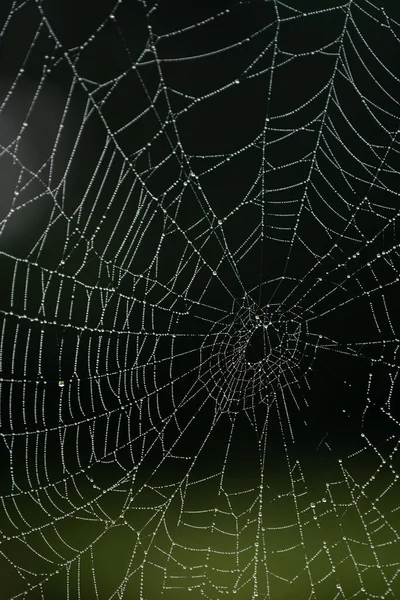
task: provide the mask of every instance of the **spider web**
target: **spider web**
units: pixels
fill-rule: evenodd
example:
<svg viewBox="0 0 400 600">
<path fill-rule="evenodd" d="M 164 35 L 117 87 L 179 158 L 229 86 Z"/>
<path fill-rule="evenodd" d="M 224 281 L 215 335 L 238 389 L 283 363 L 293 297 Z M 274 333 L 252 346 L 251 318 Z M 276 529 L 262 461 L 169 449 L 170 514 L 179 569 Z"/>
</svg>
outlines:
<svg viewBox="0 0 400 600">
<path fill-rule="evenodd" d="M 399 75 L 400 25 L 392 5 L 385 8 L 367 0 L 319 4 L 255 0 L 187 6 L 176 2 L 105 2 L 83 9 L 80 2 L 12 1 L 1 7 L 0 158 L 0 318 L 1 598 L 338 598 L 400 598 L 399 369 Z"/>
</svg>

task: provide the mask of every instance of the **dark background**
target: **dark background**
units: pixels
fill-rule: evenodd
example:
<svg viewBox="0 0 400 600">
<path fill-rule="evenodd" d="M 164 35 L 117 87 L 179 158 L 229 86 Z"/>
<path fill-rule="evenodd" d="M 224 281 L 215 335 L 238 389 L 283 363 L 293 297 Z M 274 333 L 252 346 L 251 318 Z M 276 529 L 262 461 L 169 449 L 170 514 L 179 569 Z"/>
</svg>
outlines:
<svg viewBox="0 0 400 600">
<path fill-rule="evenodd" d="M 147 547 L 152 563 L 165 569 L 164 592 L 176 567 L 185 595 L 191 579 L 167 559 L 171 536 L 153 540 L 154 524 L 144 525 L 141 548 L 134 550 L 135 531 L 141 528 L 141 506 L 155 512 L 159 498 L 153 489 L 165 484 L 164 498 L 188 482 L 222 473 L 229 494 L 265 485 L 263 521 L 267 529 L 277 523 L 296 524 L 292 545 L 298 543 L 300 514 L 312 528 L 299 503 L 305 485 L 308 511 L 311 497 L 329 501 L 319 527 L 291 559 L 263 561 L 290 579 L 300 573 L 296 597 L 309 597 L 304 556 L 324 540 L 337 549 L 337 536 L 347 528 L 368 547 L 373 546 L 362 517 L 375 501 L 395 531 L 395 485 L 380 505 L 378 498 L 399 469 L 395 446 L 398 440 L 398 236 L 396 218 L 398 211 L 398 129 L 399 43 L 388 30 L 384 10 L 355 3 L 341 43 L 347 10 L 328 11 L 334 4 L 305 3 L 280 6 L 278 53 L 273 52 L 278 19 L 273 2 L 153 3 L 121 2 L 111 20 L 114 2 L 29 2 L 14 12 L 0 39 L 0 102 L 6 98 L 21 67 L 12 100 L 0 108 L 1 144 L 8 149 L 27 122 L 18 147 L 0 158 L 0 217 L 7 220 L 0 238 L 1 399 L 3 534 L 6 599 L 31 587 L 30 597 L 40 597 L 41 573 L 55 570 L 41 564 L 36 552 L 46 553 L 36 527 L 59 553 L 60 573 L 44 584 L 44 597 L 65 597 L 65 564 L 71 559 L 72 581 L 79 580 L 73 555 L 59 539 L 86 550 L 93 544 L 103 597 L 108 597 L 125 576 L 117 570 L 133 556 L 138 565 Z M 213 512 L 222 499 L 212 480 L 196 494 L 187 490 L 183 507 Z M 178 528 L 180 507 L 172 502 L 166 522 L 184 547 L 219 547 L 214 538 L 188 537 Z M 359 589 L 358 572 L 350 569 L 341 576 L 329 575 L 329 585 L 347 581 L 346 597 Z M 82 556 L 83 598 L 94 597 L 88 550 Z M 161 575 L 149 565 L 144 576 L 150 598 Z M 113 517 L 124 520 L 113 543 L 114 529 L 93 542 Z M 365 486 L 365 508 L 349 497 L 354 485 Z M 369 593 L 388 589 L 379 568 Z M 278 583 L 270 597 L 287 598 L 293 589 Z M 211 568 L 197 555 L 201 573 L 224 567 L 215 557 Z M 137 598 L 140 578 L 134 575 L 126 597 Z M 387 14 L 399 19 L 397 3 L 380 3 Z M 271 529 L 265 547 L 273 554 L 279 543 Z M 0 23 L 6 23 L 12 4 L 3 3 Z M 178 565 L 192 565 L 190 553 L 178 555 Z M 256 532 L 249 528 L 242 536 L 252 547 Z M 255 315 L 262 324 L 274 321 L 272 332 L 260 330 Z M 45 68 L 44 82 L 36 101 L 30 109 Z M 322 564 L 316 567 L 315 581 L 327 571 Z M 334 597 L 322 586 L 316 597 Z M 22 564 L 32 572 L 27 576 L 14 565 Z"/>
</svg>

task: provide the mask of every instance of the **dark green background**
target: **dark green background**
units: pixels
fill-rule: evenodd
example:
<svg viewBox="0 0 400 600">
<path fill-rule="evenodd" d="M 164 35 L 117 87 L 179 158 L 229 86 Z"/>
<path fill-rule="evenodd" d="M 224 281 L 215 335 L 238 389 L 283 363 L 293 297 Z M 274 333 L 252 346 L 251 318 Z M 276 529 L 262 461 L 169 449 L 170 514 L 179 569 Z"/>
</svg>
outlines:
<svg viewBox="0 0 400 600">
<path fill-rule="evenodd" d="M 41 33 L 29 54 L 17 101 L 2 116 L 21 123 L 47 55 L 54 56 L 41 99 L 29 119 L 29 129 L 21 150 L 26 165 L 36 172 L 51 151 L 73 77 L 71 63 L 83 79 L 106 83 L 136 62 L 148 39 L 148 23 L 157 36 L 192 25 L 230 7 L 230 13 L 185 33 L 155 40 L 174 113 L 190 108 L 176 118 L 179 139 L 195 173 L 199 174 L 204 197 L 190 184 L 177 211 L 177 187 L 167 191 L 174 182 L 188 180 L 189 170 L 172 157 L 155 174 L 146 174 L 147 163 L 158 164 L 178 140 L 172 123 L 153 141 L 168 107 L 162 93 L 151 111 L 116 136 L 121 153 L 111 143 L 102 165 L 110 168 L 99 196 L 100 174 L 84 201 L 83 197 L 106 144 L 105 120 L 112 133 L 146 108 L 160 81 L 158 67 L 149 51 L 147 64 L 123 78 L 101 110 L 105 121 L 93 110 L 69 168 L 61 212 L 71 219 L 53 217 L 54 199 L 48 195 L 11 218 L 0 244 L 0 319 L 5 323 L 1 373 L 1 434 L 13 434 L 12 465 L 19 490 L 11 486 L 9 450 L 1 445 L 1 570 L 0 599 L 12 598 L 31 587 L 28 598 L 83 598 L 96 598 L 92 569 L 94 564 L 99 598 L 110 598 L 130 568 L 124 598 L 254 598 L 254 543 L 261 555 L 255 576 L 259 597 L 275 600 L 294 598 L 374 598 L 384 594 L 398 569 L 399 541 L 398 482 L 398 385 L 394 385 L 389 417 L 386 403 L 396 368 L 395 344 L 379 343 L 393 338 L 379 292 L 356 297 L 381 282 L 394 331 L 399 331 L 398 286 L 392 280 L 399 271 L 398 251 L 368 270 L 366 263 L 398 243 L 395 227 L 380 233 L 386 218 L 398 205 L 398 196 L 362 182 L 365 172 L 331 134 L 334 125 L 346 146 L 360 159 L 371 159 L 332 100 L 324 140 L 317 150 L 318 165 L 331 184 L 329 189 L 315 170 L 312 176 L 326 203 L 311 189 L 309 207 L 300 218 L 299 235 L 316 253 L 328 255 L 314 271 L 315 259 L 297 238 L 288 252 L 302 188 L 277 190 L 305 178 L 307 163 L 266 175 L 264 193 L 259 185 L 257 204 L 243 206 L 224 222 L 224 236 L 233 252 L 258 227 L 264 205 L 264 242 L 255 245 L 235 271 L 222 255 L 217 222 L 193 224 L 204 215 L 206 197 L 216 218 L 224 219 L 244 198 L 260 167 L 261 151 L 256 145 L 208 174 L 203 173 L 220 160 L 203 156 L 232 154 L 260 134 L 266 114 L 272 118 L 310 99 L 330 79 L 338 47 L 333 41 L 343 29 L 345 10 L 293 19 L 281 25 L 279 49 L 304 56 L 277 67 L 269 97 L 270 72 L 254 77 L 242 73 L 274 38 L 276 13 L 272 2 L 214 3 L 160 2 L 158 10 L 150 13 L 153 3 L 124 2 L 84 51 L 78 49 L 111 12 L 113 2 L 41 1 L 40 5 L 62 47 Z M 224 412 L 215 425 L 213 390 L 203 384 L 207 376 L 197 369 L 201 357 L 211 361 L 212 350 L 200 348 L 205 336 L 221 327 L 221 316 L 238 314 L 235 302 L 244 296 L 264 316 L 268 302 L 281 309 L 284 321 L 296 302 L 308 324 L 306 355 L 299 367 L 299 383 L 249 412 L 239 411 L 235 418 Z M 29 1 L 13 18 L 1 41 L 1 100 L 25 58 L 41 19 L 37 4 Z M 335 78 L 335 92 L 353 127 L 386 150 L 390 137 L 372 124 L 342 70 Z M 85 110 L 88 91 L 76 84 L 54 166 L 54 182 L 64 174 Z M 353 17 L 373 50 L 399 77 L 397 41 L 354 6 Z M 173 295 L 164 298 L 160 284 L 149 290 L 137 275 L 143 273 L 168 286 L 188 242 L 171 224 L 171 216 L 198 245 L 207 264 L 218 269 L 218 278 L 192 260 L 176 282 Z M 389 130 L 397 126 L 398 106 L 371 82 L 347 39 L 346 59 L 361 91 L 393 116 L 381 116 Z M 298 159 L 315 147 L 316 127 L 275 144 L 267 161 L 277 166 Z M 68 433 L 62 464 L 58 433 L 33 433 L 96 417 L 95 447 L 101 459 L 93 457 L 88 426 L 82 425 L 80 438 Z M 17 171 L 10 158 L 1 158 L 1 219 L 9 213 L 8 194 L 17 183 Z M 46 269 L 46 323 L 32 322 L 40 308 L 43 281 L 38 268 L 19 265 L 11 316 L 10 296 L 16 256 Z M 313 104 L 273 123 L 277 127 L 298 128 L 325 106 L 326 93 Z M 132 172 L 118 185 L 125 158 L 142 174 L 148 191 L 136 226 L 131 224 L 143 199 Z M 111 292 L 102 327 L 115 333 L 100 332 L 101 297 L 98 288 L 93 293 L 86 322 L 87 298 L 83 286 L 73 287 L 73 280 Z M 163 439 L 181 458 L 166 458 L 157 434 L 176 401 L 177 409 L 179 428 L 172 420 Z M 324 152 L 328 140 L 340 166 L 354 175 L 352 191 Z M 395 173 L 380 175 L 383 185 L 398 191 L 396 154 L 384 159 Z M 163 231 L 166 237 L 161 250 L 158 273 L 148 270 Z M 128 443 L 141 427 L 149 429 L 144 460 L 140 441 Z M 399 83 L 378 71 L 386 90 L 398 98 Z M 368 65 L 376 66 L 350 24 L 349 29 Z M 356 214 L 348 239 L 338 236 L 347 217 Z M 381 210 L 355 210 L 366 194 Z M 240 83 L 204 100 L 203 95 L 238 78 Z M 65 283 L 56 314 L 60 278 L 47 275 L 52 271 L 65 273 Z M 307 54 L 332 40 L 331 56 Z M 54 567 L 45 557 L 63 566 L 39 589 L 37 585 Z M 256 64 L 259 72 L 271 65 L 271 50 Z M 247 356 L 265 356 L 261 337 Z M 137 253 L 127 244 L 138 231 L 143 233 Z M 321 8 L 320 3 L 301 2 L 297 9 L 306 12 Z M 159 307 L 154 316 L 140 304 L 144 298 Z M 309 318 L 314 301 L 328 314 Z M 383 327 L 379 333 L 371 316 L 370 300 Z M 204 58 L 204 54 L 231 44 L 234 49 Z M 171 89 L 203 99 L 194 105 Z M 398 577 L 386 597 L 400 597 Z M 112 413 L 105 448 L 106 420 L 95 415 Z M 34 246 L 52 219 L 41 250 Z M 12 4 L 4 2 L 0 10 L 3 24 Z M 284 404 L 285 397 L 295 440 L 291 440 Z M 243 588 L 231 593 L 239 569 Z M 310 372 L 310 353 L 323 335 Z M 23 302 L 26 279 L 30 282 L 27 307 Z M 128 318 L 121 307 L 126 300 L 133 308 Z M 197 59 L 173 62 L 167 59 L 200 55 Z M 257 443 L 267 418 L 269 434 Z M 385 2 L 387 14 L 395 14 L 396 4 Z M 173 385 L 169 368 L 171 352 L 179 359 L 173 361 Z M 83 265 L 87 239 L 94 241 Z M 208 227 L 216 231 L 201 247 Z M 118 424 L 120 449 L 113 454 Z M 206 439 L 199 461 L 191 460 Z M 154 363 L 154 334 L 164 334 L 157 343 Z M 94 96 L 99 105 L 109 88 Z M 151 148 L 140 156 L 136 153 L 150 141 Z M 275 280 L 284 274 L 288 279 L 277 288 Z M 64 566 L 71 560 L 69 586 Z M 79 339 L 80 349 L 76 368 L 73 361 Z M 225 494 L 218 488 L 222 470 Z M 277 135 L 270 126 L 267 142 Z M 33 184 L 25 199 L 38 192 Z M 280 221 L 289 227 L 276 233 Z M 367 383 L 373 373 L 367 405 Z M 194 268 L 197 274 L 186 294 Z M 143 413 L 134 408 L 143 399 Z M 238 565 L 236 541 L 242 551 Z M 221 348 L 230 349 L 225 335 Z M 138 569 L 147 551 L 144 570 Z M 283 18 L 292 11 L 282 6 Z M 190 389 L 191 402 L 183 403 Z"/>
</svg>

